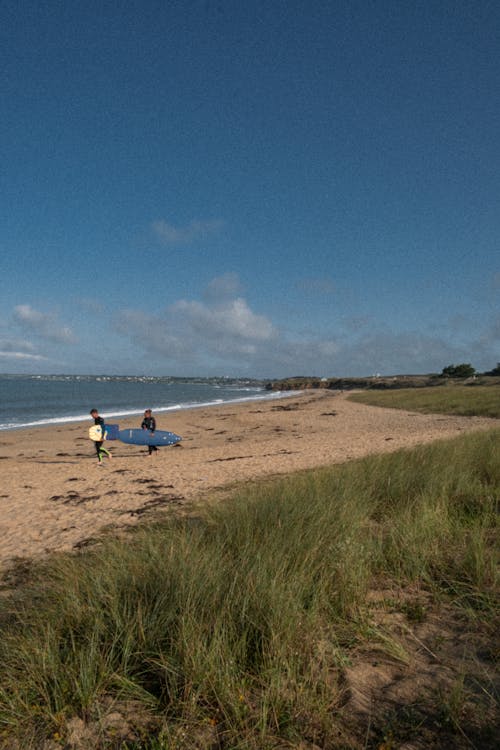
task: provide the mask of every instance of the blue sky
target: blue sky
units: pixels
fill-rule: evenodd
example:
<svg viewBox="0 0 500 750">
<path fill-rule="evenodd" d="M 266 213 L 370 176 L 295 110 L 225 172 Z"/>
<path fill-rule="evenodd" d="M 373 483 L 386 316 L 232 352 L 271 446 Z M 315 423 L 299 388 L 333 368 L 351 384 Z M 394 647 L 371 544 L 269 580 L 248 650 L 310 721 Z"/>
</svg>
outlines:
<svg viewBox="0 0 500 750">
<path fill-rule="evenodd" d="M 0 312 L 0 372 L 213 375 L 276 377 L 304 374 L 331 376 L 437 372 L 450 363 L 470 362 L 480 371 L 491 369 L 500 359 L 500 5 L 489 1 L 461 2 L 243 0 L 34 2 L 4 0 L 1 10 L 0 219 L 1 279 Z"/>
</svg>

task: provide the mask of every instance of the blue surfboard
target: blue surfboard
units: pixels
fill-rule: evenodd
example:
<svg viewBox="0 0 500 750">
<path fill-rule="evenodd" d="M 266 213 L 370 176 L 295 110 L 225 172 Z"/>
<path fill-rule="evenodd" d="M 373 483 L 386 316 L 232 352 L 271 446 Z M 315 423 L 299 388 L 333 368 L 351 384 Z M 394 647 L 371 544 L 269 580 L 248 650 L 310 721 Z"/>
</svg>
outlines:
<svg viewBox="0 0 500 750">
<path fill-rule="evenodd" d="M 175 445 L 183 439 L 174 433 L 162 430 L 158 430 L 153 433 L 139 428 L 129 429 L 119 430 L 118 435 L 118 439 L 125 443 L 134 445 L 161 446 Z"/>
<path fill-rule="evenodd" d="M 118 439 L 119 425 L 117 424 L 111 424 L 105 423 L 106 440 L 114 440 Z"/>
</svg>

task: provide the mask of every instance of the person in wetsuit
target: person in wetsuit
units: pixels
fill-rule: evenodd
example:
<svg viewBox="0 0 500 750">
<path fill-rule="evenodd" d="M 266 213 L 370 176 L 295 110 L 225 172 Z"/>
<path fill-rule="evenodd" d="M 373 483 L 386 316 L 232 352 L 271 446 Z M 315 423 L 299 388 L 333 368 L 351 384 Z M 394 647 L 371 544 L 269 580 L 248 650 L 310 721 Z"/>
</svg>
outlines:
<svg viewBox="0 0 500 750">
<path fill-rule="evenodd" d="M 144 411 L 144 417 L 140 427 L 144 430 L 148 430 L 152 434 L 154 434 L 156 427 L 156 421 L 152 414 L 151 408 Z M 151 456 L 153 452 L 157 452 L 157 447 L 153 445 L 148 445 L 148 455 Z"/>
<path fill-rule="evenodd" d="M 102 456 L 105 454 L 111 460 L 111 454 L 108 450 L 103 447 L 103 440 L 101 441 L 94 441 L 97 456 L 99 465 L 102 465 Z M 104 436 L 105 428 L 105 422 L 103 418 L 98 414 L 98 409 L 92 409 L 90 412 L 91 417 L 94 419 L 94 424 L 100 426 L 102 431 L 102 435 Z"/>
</svg>

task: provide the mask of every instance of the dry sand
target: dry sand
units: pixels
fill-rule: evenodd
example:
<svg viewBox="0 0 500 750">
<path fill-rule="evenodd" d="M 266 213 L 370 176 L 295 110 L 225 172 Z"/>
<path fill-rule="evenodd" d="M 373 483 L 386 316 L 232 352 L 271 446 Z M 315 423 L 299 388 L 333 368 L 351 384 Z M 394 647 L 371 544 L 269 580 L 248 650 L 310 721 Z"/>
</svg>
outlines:
<svg viewBox="0 0 500 750">
<path fill-rule="evenodd" d="M 237 482 L 345 461 L 369 454 L 387 452 L 457 435 L 466 431 L 490 429 L 498 425 L 499 420 L 419 414 L 355 404 L 344 394 L 327 391 L 312 391 L 285 399 L 192 409 L 166 415 L 157 415 L 158 429 L 168 429 L 183 436 L 182 445 L 175 447 L 161 448 L 155 456 L 147 457 L 147 449 L 114 441 L 106 444 L 114 456 L 100 468 L 88 432 L 91 421 L 47 428 L 27 429 L 0 433 L 0 501 L 2 511 L 0 521 L 0 570 L 18 558 L 34 558 L 49 552 L 82 548 L 105 529 L 119 529 L 137 524 L 159 510 L 178 507 L 204 499 L 212 490 Z M 138 427 L 142 418 L 120 420 L 120 427 Z M 106 414 L 107 422 L 119 421 Z"/>
</svg>

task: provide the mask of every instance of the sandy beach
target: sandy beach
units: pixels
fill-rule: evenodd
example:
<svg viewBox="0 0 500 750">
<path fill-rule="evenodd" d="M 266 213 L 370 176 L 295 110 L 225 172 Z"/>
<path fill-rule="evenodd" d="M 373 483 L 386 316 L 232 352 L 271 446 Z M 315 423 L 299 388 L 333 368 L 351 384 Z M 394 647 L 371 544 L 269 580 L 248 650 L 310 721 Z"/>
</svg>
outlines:
<svg viewBox="0 0 500 750">
<path fill-rule="evenodd" d="M 499 425 L 499 420 L 421 414 L 366 406 L 349 402 L 347 394 L 328 391 L 309 391 L 286 399 L 192 409 L 158 416 L 158 429 L 167 429 L 182 435 L 180 446 L 163 448 L 150 458 L 143 447 L 126 445 L 118 441 L 107 442 L 114 458 L 99 467 L 88 431 L 91 421 L 44 428 L 0 432 L 0 500 L 2 511 L 0 525 L 0 570 L 4 571 L 15 560 L 38 557 L 53 551 L 68 551 L 85 547 L 106 530 L 121 529 L 143 522 L 159 511 L 186 506 L 204 500 L 211 491 L 237 482 L 345 461 L 369 454 L 387 452 L 457 435 L 467 431 L 491 429 Z M 141 417 L 115 421 L 111 415 L 104 414 L 108 422 L 119 421 L 121 427 L 140 427 Z"/>
</svg>

